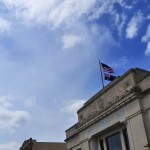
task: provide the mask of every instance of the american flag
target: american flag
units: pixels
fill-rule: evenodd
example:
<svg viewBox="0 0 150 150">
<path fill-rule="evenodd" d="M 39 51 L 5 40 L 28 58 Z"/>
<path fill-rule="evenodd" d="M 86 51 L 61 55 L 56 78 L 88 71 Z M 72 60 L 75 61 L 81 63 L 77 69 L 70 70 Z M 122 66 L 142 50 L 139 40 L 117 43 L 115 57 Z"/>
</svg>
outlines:
<svg viewBox="0 0 150 150">
<path fill-rule="evenodd" d="M 101 63 L 103 70 L 105 71 L 103 72 L 114 73 L 114 70 L 110 67 L 107 65 L 103 63 Z"/>
</svg>

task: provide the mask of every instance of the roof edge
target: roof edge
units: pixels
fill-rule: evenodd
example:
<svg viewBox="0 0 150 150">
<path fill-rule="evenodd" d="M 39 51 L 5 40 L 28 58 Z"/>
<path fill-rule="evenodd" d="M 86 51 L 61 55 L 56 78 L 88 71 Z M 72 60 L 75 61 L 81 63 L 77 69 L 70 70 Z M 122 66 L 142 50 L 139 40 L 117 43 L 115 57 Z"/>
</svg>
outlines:
<svg viewBox="0 0 150 150">
<path fill-rule="evenodd" d="M 84 104 L 77 112 L 77 114 L 81 112 L 82 110 L 88 106 L 95 100 L 104 93 L 109 90 L 109 88 L 114 86 L 115 85 L 121 80 L 126 77 L 126 76 L 132 72 L 135 72 L 133 71 L 137 68 L 133 69 L 135 68 L 132 68 L 130 69 L 122 75 L 123 76 L 118 77 L 107 85 L 92 97 L 86 102 Z M 138 69 L 140 69 L 139 67 Z M 143 71 L 145 71 L 144 69 Z"/>
</svg>

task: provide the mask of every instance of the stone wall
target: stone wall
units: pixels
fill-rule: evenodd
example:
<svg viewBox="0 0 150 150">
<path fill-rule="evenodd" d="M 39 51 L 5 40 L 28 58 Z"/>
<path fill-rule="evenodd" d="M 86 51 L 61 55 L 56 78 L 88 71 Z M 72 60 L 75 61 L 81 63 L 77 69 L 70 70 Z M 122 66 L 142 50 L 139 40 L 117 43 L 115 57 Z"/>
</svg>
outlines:
<svg viewBox="0 0 150 150">
<path fill-rule="evenodd" d="M 150 142 L 150 72 L 139 69 L 131 69 L 120 78 L 118 78 L 103 89 L 95 95 L 88 101 L 84 104 L 82 108 L 78 112 L 78 123 L 67 131 L 70 134 L 67 134 L 67 149 L 70 150 L 76 150 L 80 148 L 83 150 L 98 150 L 100 149 L 98 141 L 101 137 L 106 137 L 111 134 L 111 131 L 114 132 L 127 128 L 128 136 L 129 134 L 130 148 L 133 150 L 145 150 L 144 145 L 146 145 L 149 140 Z M 121 134 L 121 139 L 123 143 L 122 148 L 125 150 L 125 145 L 122 131 Z M 104 146 L 106 150 L 106 143 Z M 71 135 L 70 138 L 68 135 Z"/>
<path fill-rule="evenodd" d="M 108 107 L 117 101 L 119 101 L 124 95 L 125 97 L 126 92 L 132 88 L 133 87 L 135 87 L 135 83 L 132 72 L 131 74 L 127 75 L 124 79 L 120 81 L 111 88 L 109 90 L 99 93 L 100 96 L 92 101 L 90 104 L 85 104 L 84 109 L 78 112 L 79 123 L 84 124 L 82 123 L 86 122 L 100 113 Z"/>
</svg>

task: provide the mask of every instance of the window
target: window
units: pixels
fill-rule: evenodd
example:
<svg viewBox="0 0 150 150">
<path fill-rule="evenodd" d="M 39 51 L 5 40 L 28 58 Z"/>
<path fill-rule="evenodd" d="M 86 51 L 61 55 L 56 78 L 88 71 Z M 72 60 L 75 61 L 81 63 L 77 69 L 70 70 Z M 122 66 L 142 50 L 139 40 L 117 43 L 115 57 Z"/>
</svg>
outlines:
<svg viewBox="0 0 150 150">
<path fill-rule="evenodd" d="M 120 133 L 115 133 L 117 134 L 114 134 L 106 138 L 107 148 L 109 150 L 122 150 L 121 141 L 120 137 Z"/>
<path fill-rule="evenodd" d="M 126 150 L 130 150 L 129 141 L 128 136 L 127 129 L 123 129 L 123 135 L 125 143 L 126 149 Z"/>
<path fill-rule="evenodd" d="M 100 150 L 104 150 L 104 147 L 103 140 L 100 140 Z"/>
</svg>

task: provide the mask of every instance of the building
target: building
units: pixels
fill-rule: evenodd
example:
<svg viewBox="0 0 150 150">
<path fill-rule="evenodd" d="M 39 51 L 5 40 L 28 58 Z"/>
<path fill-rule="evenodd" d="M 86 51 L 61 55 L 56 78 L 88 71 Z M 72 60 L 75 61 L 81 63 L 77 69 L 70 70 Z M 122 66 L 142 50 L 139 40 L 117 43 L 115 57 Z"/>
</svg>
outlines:
<svg viewBox="0 0 150 150">
<path fill-rule="evenodd" d="M 37 141 L 32 139 L 31 137 L 29 140 L 24 141 L 20 149 L 21 150 L 67 150 L 66 145 L 66 143 L 62 143 L 50 142 L 37 142 Z"/>
<path fill-rule="evenodd" d="M 137 68 L 128 70 L 123 76 L 119 77 L 114 80 L 104 88 L 91 98 L 79 109 L 77 113 L 78 117 L 78 122 L 67 130 L 66 133 L 67 150 L 146 150 L 145 146 L 150 140 L 150 72 L 148 71 Z"/>
</svg>

